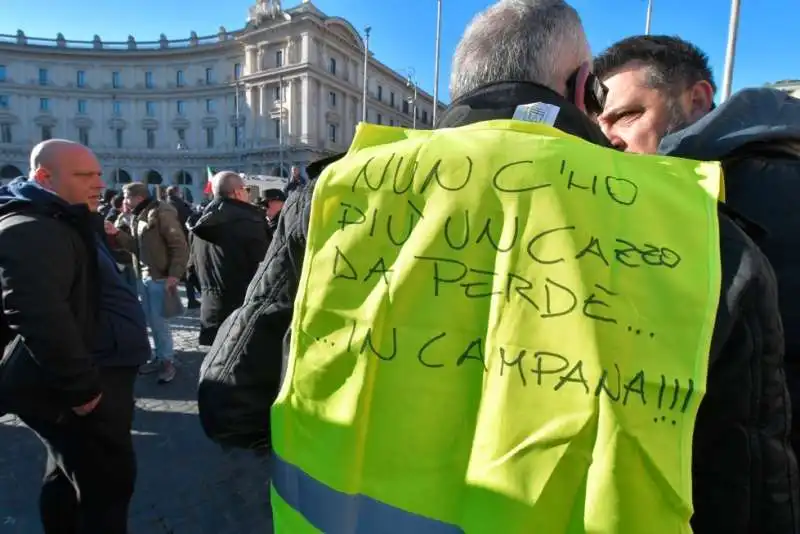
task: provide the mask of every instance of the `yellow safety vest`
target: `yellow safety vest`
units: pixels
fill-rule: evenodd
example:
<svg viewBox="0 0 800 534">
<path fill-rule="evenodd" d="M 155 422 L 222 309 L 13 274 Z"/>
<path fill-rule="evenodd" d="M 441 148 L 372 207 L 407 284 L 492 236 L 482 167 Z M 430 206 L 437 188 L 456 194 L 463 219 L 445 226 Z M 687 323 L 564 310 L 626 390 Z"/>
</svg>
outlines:
<svg viewBox="0 0 800 534">
<path fill-rule="evenodd" d="M 664 157 L 631 155 L 599 147 L 544 125 L 514 121 L 491 121 L 454 129 L 419 132 L 362 124 L 347 156 L 324 171 L 314 193 L 306 254 L 293 316 L 291 354 L 283 387 L 271 413 L 275 461 L 271 492 L 276 534 L 436 534 L 685 533 L 691 531 L 691 441 L 697 408 L 703 395 L 721 276 L 717 212 L 720 165 Z"/>
</svg>

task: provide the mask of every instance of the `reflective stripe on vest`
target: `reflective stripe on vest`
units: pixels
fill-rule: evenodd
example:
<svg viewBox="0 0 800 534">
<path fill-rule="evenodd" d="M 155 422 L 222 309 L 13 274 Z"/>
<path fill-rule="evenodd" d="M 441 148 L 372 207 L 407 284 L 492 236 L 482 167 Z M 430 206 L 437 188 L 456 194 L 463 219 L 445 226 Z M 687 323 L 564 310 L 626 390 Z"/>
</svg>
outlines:
<svg viewBox="0 0 800 534">
<path fill-rule="evenodd" d="M 364 495 L 351 495 L 336 490 L 313 478 L 296 466 L 292 465 L 273 453 L 272 478 L 273 488 L 286 503 L 303 516 L 315 528 L 327 534 L 463 534 L 463 530 L 456 526 L 420 516 L 383 503 Z"/>
</svg>

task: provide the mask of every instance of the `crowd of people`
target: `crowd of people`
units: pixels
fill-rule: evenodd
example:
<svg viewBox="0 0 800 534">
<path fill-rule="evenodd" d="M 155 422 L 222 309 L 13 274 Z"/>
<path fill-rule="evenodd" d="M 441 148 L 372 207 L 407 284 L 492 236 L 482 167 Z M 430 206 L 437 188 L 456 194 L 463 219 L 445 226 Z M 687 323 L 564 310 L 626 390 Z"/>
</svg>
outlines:
<svg viewBox="0 0 800 534">
<path fill-rule="evenodd" d="M 89 148 L 64 140 L 49 140 L 32 148 L 29 174 L 0 189 L 0 329 L 5 350 L 0 370 L 0 413 L 14 413 L 39 436 L 49 453 L 40 502 L 45 533 L 126 534 L 127 510 L 135 485 L 136 466 L 131 436 L 134 382 L 139 374 L 155 373 L 167 385 L 177 374 L 169 318 L 181 312 L 177 285 L 186 284 L 188 305 L 201 308 L 200 344 L 209 345 L 198 391 L 201 424 L 211 439 L 225 446 L 268 451 L 271 446 L 270 412 L 281 388 L 291 393 L 294 384 L 283 384 L 288 369 L 297 364 L 292 342 L 295 301 L 307 273 L 304 263 L 310 230 L 324 222 L 311 217 L 315 190 L 326 170 L 356 155 L 338 154 L 309 165 L 305 180 L 295 168 L 286 190 L 266 190 L 258 203 L 250 203 L 243 178 L 233 171 L 218 172 L 212 179 L 213 197 L 198 207 L 186 203 L 174 186 L 160 199 L 143 183 L 129 183 L 119 192 L 106 192 L 100 165 Z M 716 106 L 716 88 L 706 55 L 693 44 L 671 36 L 630 36 L 593 57 L 578 13 L 563 0 L 500 0 L 472 19 L 452 58 L 449 107 L 434 127 L 450 131 L 489 120 L 524 118 L 531 104 L 556 109 L 549 126 L 607 150 L 723 162 L 725 195 L 718 204 L 720 294 L 709 352 L 706 390 L 695 419 L 688 476 L 692 479 L 691 529 L 699 533 L 800 534 L 800 477 L 795 451 L 800 449 L 800 427 L 792 417 L 800 404 L 800 314 L 793 302 L 798 296 L 797 218 L 793 198 L 800 182 L 800 101 L 773 89 L 745 89 Z M 276 531 L 294 534 L 289 526 L 304 521 L 318 531 L 405 533 L 411 511 L 398 502 L 383 503 L 373 494 L 329 497 L 324 473 L 304 472 L 300 481 L 286 482 L 284 469 L 273 484 L 282 506 L 274 507 Z M 294 406 L 303 431 L 310 433 L 329 407 L 311 393 L 315 379 L 307 378 L 305 397 Z M 452 458 L 426 458 L 426 483 L 434 484 L 437 466 L 451 463 Z M 521 503 L 531 517 L 549 512 L 534 501 Z M 446 522 L 435 523 L 440 532 L 472 532 Z M 331 347 L 329 362 L 313 362 L 320 370 L 342 354 Z M 378 480 L 384 484 L 412 488 L 408 480 Z M 618 532 L 571 526 L 569 532 Z M 397 399 L 408 394 L 397 379 Z M 525 524 L 515 524 L 513 532 L 528 532 Z M 681 225 L 682 220 L 662 220 L 658 224 Z M 677 503 L 667 488 L 662 498 Z M 311 486 L 309 499 L 297 495 Z M 351 479 L 346 472 L 331 478 Z"/>
</svg>

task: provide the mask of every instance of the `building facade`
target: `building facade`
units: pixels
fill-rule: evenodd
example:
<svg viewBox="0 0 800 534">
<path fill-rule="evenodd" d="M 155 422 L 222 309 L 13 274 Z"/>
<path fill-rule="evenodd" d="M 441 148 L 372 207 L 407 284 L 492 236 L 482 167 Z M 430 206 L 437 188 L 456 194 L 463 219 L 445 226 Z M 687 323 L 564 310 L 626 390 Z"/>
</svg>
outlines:
<svg viewBox="0 0 800 534">
<path fill-rule="evenodd" d="M 796 98 L 800 98 L 800 80 L 783 80 L 771 84 L 767 84 L 767 88 L 768 87 L 776 89 L 787 92 L 792 96 Z"/>
<path fill-rule="evenodd" d="M 27 173 L 30 148 L 39 141 L 53 137 L 75 140 L 91 147 L 101 161 L 108 186 L 116 187 L 132 180 L 155 185 L 182 185 L 187 195 L 198 200 L 205 185 L 207 168 L 287 176 L 291 165 L 304 166 L 318 158 L 346 150 L 361 119 L 365 48 L 360 34 L 344 19 L 325 15 L 308 0 L 293 8 L 284 10 L 277 1 L 260 0 L 251 9 L 247 27 L 230 32 L 221 27 L 217 35 L 199 37 L 193 32 L 189 39 L 137 42 L 132 36 L 124 43 L 104 43 L 99 36 L 88 42 L 66 40 L 60 33 L 56 39 L 30 38 L 20 31 L 15 35 L 0 35 L 0 178 L 7 179 Z M 431 127 L 433 98 L 417 88 L 411 71 L 394 71 L 370 55 L 367 74 L 367 122 L 424 129 Z"/>
</svg>

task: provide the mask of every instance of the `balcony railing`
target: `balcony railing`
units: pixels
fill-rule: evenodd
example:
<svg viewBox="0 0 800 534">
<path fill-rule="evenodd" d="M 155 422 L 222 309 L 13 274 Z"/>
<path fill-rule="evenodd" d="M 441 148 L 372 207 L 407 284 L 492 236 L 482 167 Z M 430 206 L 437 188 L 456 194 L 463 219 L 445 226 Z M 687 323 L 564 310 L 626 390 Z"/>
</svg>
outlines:
<svg viewBox="0 0 800 534">
<path fill-rule="evenodd" d="M 8 44 L 24 46 L 116 51 L 182 49 L 203 46 L 213 45 L 232 40 L 240 34 L 242 30 L 229 32 L 222 26 L 217 34 L 204 36 L 197 36 L 196 32 L 191 32 L 190 37 L 183 39 L 167 39 L 163 33 L 158 41 L 136 41 L 133 36 L 129 36 L 128 40 L 123 42 L 117 41 L 104 42 L 97 34 L 91 41 L 79 40 L 67 40 L 60 32 L 56 38 L 27 37 L 21 29 L 15 34 L 0 34 L 0 44 Z"/>
</svg>

